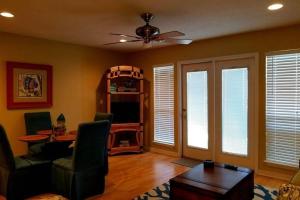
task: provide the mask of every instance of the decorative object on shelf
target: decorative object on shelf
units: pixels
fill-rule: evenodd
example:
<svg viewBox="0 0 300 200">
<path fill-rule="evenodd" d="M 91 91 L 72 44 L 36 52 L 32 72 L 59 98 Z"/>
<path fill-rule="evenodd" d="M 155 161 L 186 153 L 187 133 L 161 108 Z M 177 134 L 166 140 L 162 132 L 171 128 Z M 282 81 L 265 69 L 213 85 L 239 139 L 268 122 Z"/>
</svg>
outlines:
<svg viewBox="0 0 300 200">
<path fill-rule="evenodd" d="M 62 113 L 58 116 L 57 121 L 57 126 L 55 128 L 55 134 L 56 136 L 60 135 L 64 135 L 66 133 L 66 129 L 65 122 L 66 121 L 64 115 Z"/>
<path fill-rule="evenodd" d="M 117 91 L 117 87 L 116 83 L 112 83 L 110 87 L 110 92 L 116 92 Z"/>
<path fill-rule="evenodd" d="M 130 144 L 129 140 L 120 140 L 119 143 L 120 143 L 119 146 L 122 147 L 126 147 L 130 146 Z"/>
<path fill-rule="evenodd" d="M 7 62 L 7 108 L 10 109 L 33 108 L 44 108 L 52 106 L 52 66 L 48 65 L 34 64 L 29 63 L 11 62 Z"/>
<path fill-rule="evenodd" d="M 143 108 L 144 102 L 143 79 L 143 71 L 136 67 L 130 66 L 116 66 L 110 68 L 110 70 L 107 74 L 107 89 L 106 87 L 107 95 L 106 94 L 107 103 L 106 112 L 114 114 L 113 121 L 109 137 L 108 148 L 110 156 L 121 153 L 131 152 L 138 153 L 143 152 Z"/>
</svg>

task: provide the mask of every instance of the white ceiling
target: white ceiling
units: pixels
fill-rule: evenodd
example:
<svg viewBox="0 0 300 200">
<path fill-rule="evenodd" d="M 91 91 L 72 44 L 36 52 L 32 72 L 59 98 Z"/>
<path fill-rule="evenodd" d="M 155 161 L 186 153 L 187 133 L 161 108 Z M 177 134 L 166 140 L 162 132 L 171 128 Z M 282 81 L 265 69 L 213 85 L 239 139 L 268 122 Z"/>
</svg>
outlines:
<svg viewBox="0 0 300 200">
<path fill-rule="evenodd" d="M 144 25 L 144 21 L 138 16 L 144 12 L 152 12 L 155 16 L 151 24 L 160 28 L 161 33 L 176 30 L 186 33 L 185 38 L 193 39 L 194 41 L 209 38 L 238 33 L 264 29 L 300 23 L 300 0 L 278 0 L 284 3 L 283 9 L 273 12 L 266 10 L 267 6 L 274 0 L 109 0 L 2 0 L 0 3 L 0 11 L 8 10 L 15 14 L 15 18 L 12 19 L 0 18 L 0 31 L 71 43 L 123 51 L 134 51 L 143 49 L 143 45 L 141 42 L 135 43 L 124 43 L 115 45 L 105 46 L 102 44 L 112 42 L 117 42 L 120 38 L 116 36 L 109 35 L 109 33 L 120 33 L 134 35 L 136 27 Z"/>
</svg>

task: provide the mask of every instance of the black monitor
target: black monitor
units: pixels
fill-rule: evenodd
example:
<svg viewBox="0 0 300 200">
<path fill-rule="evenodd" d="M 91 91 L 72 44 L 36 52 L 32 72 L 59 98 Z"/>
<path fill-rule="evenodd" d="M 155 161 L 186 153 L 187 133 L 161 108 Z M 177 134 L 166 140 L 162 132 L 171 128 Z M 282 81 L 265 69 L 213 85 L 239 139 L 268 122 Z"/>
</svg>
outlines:
<svg viewBox="0 0 300 200">
<path fill-rule="evenodd" d="M 140 121 L 140 106 L 139 102 L 111 102 L 111 112 L 113 115 L 113 123 L 139 123 Z"/>
</svg>

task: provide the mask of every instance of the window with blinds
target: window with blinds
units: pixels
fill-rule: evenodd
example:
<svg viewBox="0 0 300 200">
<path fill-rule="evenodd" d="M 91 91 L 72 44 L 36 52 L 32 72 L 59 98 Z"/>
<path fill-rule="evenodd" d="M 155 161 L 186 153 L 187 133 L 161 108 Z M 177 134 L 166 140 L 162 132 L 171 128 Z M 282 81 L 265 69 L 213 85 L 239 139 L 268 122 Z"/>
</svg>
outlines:
<svg viewBox="0 0 300 200">
<path fill-rule="evenodd" d="M 164 144 L 170 145 L 174 145 L 174 66 L 163 66 L 159 67 L 155 67 L 153 70 L 153 75 L 154 81 L 153 79 L 154 97 L 154 142 Z"/>
<path fill-rule="evenodd" d="M 266 161 L 268 162 L 290 166 L 298 166 L 300 155 L 300 99 L 300 52 L 293 52 L 266 56 Z"/>
</svg>

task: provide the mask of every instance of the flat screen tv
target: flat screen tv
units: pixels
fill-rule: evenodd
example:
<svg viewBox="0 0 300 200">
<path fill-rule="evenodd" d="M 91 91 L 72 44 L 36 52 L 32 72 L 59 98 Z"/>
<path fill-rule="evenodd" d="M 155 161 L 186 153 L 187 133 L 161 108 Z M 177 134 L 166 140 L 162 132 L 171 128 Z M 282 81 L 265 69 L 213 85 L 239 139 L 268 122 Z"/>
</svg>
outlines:
<svg viewBox="0 0 300 200">
<path fill-rule="evenodd" d="M 113 115 L 113 123 L 139 123 L 140 119 L 140 106 L 139 102 L 111 102 L 111 112 Z"/>
</svg>

